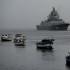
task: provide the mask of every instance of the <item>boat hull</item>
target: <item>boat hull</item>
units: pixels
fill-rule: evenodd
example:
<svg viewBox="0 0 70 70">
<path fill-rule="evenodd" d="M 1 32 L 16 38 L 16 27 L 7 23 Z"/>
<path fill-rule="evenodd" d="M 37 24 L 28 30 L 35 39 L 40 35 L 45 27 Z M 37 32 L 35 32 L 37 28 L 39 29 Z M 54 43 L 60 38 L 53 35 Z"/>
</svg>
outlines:
<svg viewBox="0 0 70 70">
<path fill-rule="evenodd" d="M 15 46 L 25 46 L 24 43 L 15 43 Z"/>
<path fill-rule="evenodd" d="M 44 44 L 46 45 L 41 44 L 37 44 L 37 49 L 43 49 L 52 50 L 53 49 L 51 44 Z"/>
<path fill-rule="evenodd" d="M 66 56 L 66 65 L 70 67 L 70 56 Z"/>
<path fill-rule="evenodd" d="M 53 49 L 52 46 L 41 46 L 43 47 L 37 46 L 37 49 L 43 49 L 52 50 Z"/>
<path fill-rule="evenodd" d="M 49 25 L 45 26 L 37 25 L 37 30 L 67 30 L 69 25 L 70 24 L 61 24 L 57 25 Z"/>
<path fill-rule="evenodd" d="M 1 38 L 1 40 L 2 42 L 11 41 L 10 39 L 5 39 Z"/>
</svg>

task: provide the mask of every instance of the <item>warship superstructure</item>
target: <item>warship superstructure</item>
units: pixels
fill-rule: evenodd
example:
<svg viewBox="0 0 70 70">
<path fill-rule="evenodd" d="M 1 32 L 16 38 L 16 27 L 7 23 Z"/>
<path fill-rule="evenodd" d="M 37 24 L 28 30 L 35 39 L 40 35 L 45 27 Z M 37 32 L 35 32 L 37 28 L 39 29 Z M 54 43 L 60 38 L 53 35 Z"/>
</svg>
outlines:
<svg viewBox="0 0 70 70">
<path fill-rule="evenodd" d="M 35 26 L 37 27 L 37 30 L 67 30 L 69 25 L 70 25 L 70 24 L 65 22 L 61 19 L 60 18 L 58 13 L 55 9 L 53 6 L 53 9 L 49 15 L 47 19 L 48 20 L 41 21 L 40 25 Z"/>
</svg>

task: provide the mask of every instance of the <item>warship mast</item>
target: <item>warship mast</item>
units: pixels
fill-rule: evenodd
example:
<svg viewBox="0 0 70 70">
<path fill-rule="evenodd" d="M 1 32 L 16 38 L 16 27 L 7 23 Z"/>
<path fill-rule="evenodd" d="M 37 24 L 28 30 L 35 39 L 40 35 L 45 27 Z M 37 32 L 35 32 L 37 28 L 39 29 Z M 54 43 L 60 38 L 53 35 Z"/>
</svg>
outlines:
<svg viewBox="0 0 70 70">
<path fill-rule="evenodd" d="M 55 7 L 53 7 L 53 9 L 49 15 L 47 20 L 50 21 L 54 20 L 52 21 L 54 21 L 59 19 L 59 15 L 57 11 L 56 12 Z"/>
</svg>

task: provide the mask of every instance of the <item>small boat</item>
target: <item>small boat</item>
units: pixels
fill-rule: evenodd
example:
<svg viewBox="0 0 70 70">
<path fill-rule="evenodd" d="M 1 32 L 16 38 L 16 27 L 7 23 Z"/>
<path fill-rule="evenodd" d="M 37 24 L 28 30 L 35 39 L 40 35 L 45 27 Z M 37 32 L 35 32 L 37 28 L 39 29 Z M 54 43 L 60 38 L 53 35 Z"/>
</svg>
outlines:
<svg viewBox="0 0 70 70">
<path fill-rule="evenodd" d="M 24 46 L 25 44 L 25 36 L 22 34 L 16 34 L 14 40 L 15 45 L 18 46 Z"/>
<path fill-rule="evenodd" d="M 52 47 L 54 39 L 43 39 L 43 40 L 37 43 L 36 44 L 38 49 L 45 49 L 52 50 L 54 48 Z"/>
<path fill-rule="evenodd" d="M 2 42 L 5 41 L 11 41 L 12 40 L 9 34 L 2 34 L 1 36 L 1 40 Z"/>
<path fill-rule="evenodd" d="M 70 66 L 70 51 L 66 57 L 66 65 L 69 66 Z"/>
</svg>

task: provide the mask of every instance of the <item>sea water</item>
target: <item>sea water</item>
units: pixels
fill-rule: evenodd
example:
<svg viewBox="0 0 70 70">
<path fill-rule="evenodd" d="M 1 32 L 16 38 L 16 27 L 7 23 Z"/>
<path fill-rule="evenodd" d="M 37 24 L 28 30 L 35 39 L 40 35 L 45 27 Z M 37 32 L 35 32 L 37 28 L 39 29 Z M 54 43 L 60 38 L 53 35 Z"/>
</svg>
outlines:
<svg viewBox="0 0 70 70">
<path fill-rule="evenodd" d="M 25 35 L 26 40 L 25 42 L 25 46 L 24 48 L 16 47 L 13 42 L 13 40 L 10 42 L 1 42 L 0 40 L 0 70 L 70 70 L 70 67 L 69 69 L 66 65 L 65 66 L 66 62 L 65 58 L 68 53 L 70 50 L 70 31 L 45 31 L 29 30 L 22 30 L 18 31 L 20 30 L 17 30 L 13 31 L 5 31 L 1 32 L 3 31 L 0 32 L 1 34 L 4 33 L 10 33 L 14 39 L 14 35 L 17 33 L 24 33 Z M 46 51 L 42 50 L 37 50 L 36 46 L 36 42 L 37 42 L 43 39 L 47 39 L 48 38 L 54 38 L 55 40 L 53 46 L 54 50 L 53 48 L 53 51 L 48 51 L 44 50 Z"/>
</svg>

